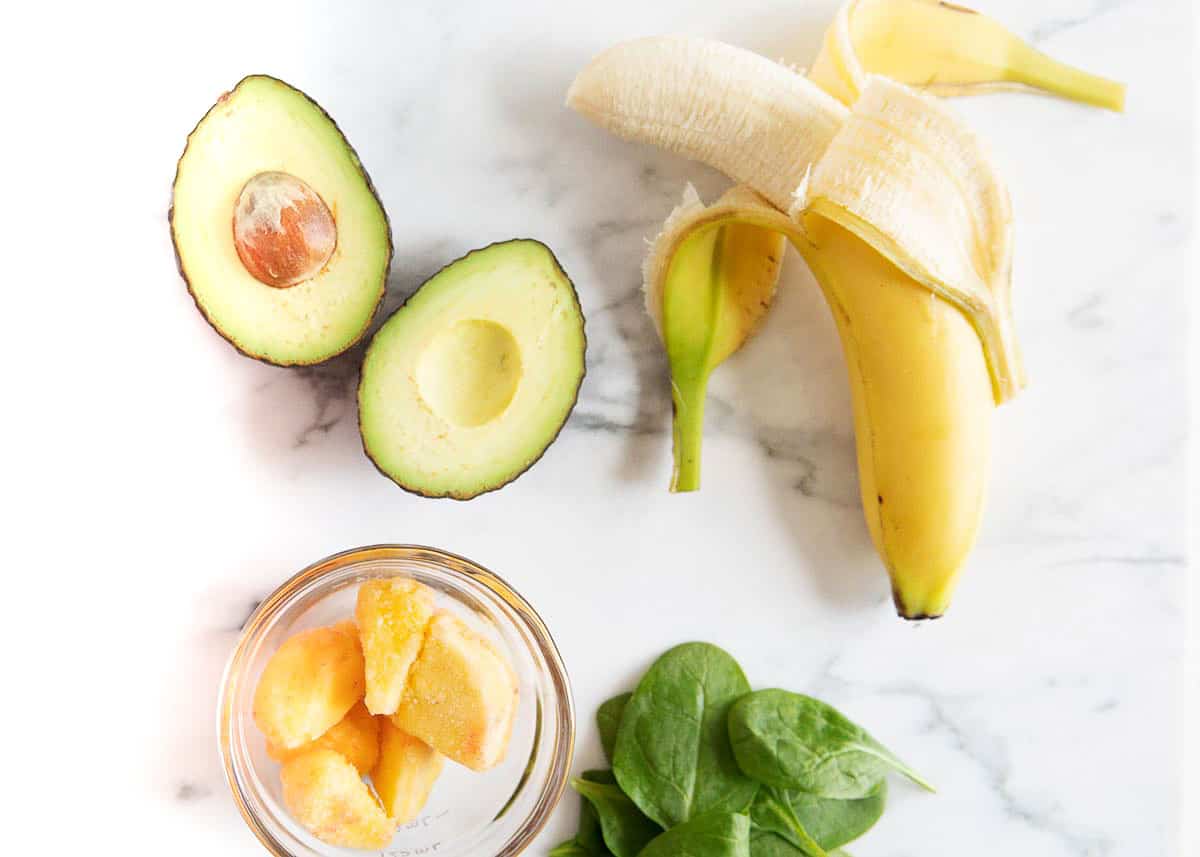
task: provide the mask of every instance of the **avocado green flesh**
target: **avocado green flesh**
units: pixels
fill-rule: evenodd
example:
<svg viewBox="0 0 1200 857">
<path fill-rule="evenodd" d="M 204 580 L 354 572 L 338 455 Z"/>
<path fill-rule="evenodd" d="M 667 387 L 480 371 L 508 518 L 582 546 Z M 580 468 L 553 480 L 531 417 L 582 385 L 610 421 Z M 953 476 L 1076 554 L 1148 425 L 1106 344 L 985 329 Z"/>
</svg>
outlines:
<svg viewBox="0 0 1200 857">
<path fill-rule="evenodd" d="M 171 224 L 180 269 L 200 310 L 219 333 L 246 354 L 283 365 L 316 363 L 340 353 L 356 342 L 365 332 L 383 294 L 392 252 L 388 220 L 354 151 L 329 116 L 303 93 L 272 77 L 256 76 L 246 78 L 211 109 L 196 127 L 179 162 L 173 193 Z M 282 171 L 303 180 L 320 196 L 334 217 L 338 241 L 329 262 L 313 277 L 289 288 L 272 288 L 250 274 L 239 257 L 233 239 L 233 211 L 240 192 L 249 179 L 265 171 Z"/>
<path fill-rule="evenodd" d="M 360 427 L 365 450 L 380 470 L 403 487 L 420 495 L 466 499 L 507 484 L 535 463 L 558 433 L 573 408 L 584 373 L 586 343 L 582 315 L 573 286 L 548 248 L 533 240 L 514 240 L 471 252 L 432 277 L 377 331 L 366 353 L 359 390 Z"/>
</svg>

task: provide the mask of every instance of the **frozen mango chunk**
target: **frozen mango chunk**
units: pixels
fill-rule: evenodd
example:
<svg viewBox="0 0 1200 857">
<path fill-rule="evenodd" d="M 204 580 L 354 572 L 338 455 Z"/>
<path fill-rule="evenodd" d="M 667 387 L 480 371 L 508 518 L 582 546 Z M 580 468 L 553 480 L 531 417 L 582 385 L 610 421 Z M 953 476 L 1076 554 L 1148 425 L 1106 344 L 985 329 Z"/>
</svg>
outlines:
<svg viewBox="0 0 1200 857">
<path fill-rule="evenodd" d="M 284 763 L 309 750 L 317 748 L 330 749 L 344 756 L 362 775 L 370 772 L 377 762 L 380 746 L 380 720 L 372 716 L 362 703 L 358 702 L 350 710 L 343 719 L 314 741 L 289 750 L 278 747 L 268 742 L 266 749 L 269 756 L 279 762 Z"/>
<path fill-rule="evenodd" d="M 433 591 L 417 581 L 406 579 L 371 580 L 361 585 L 358 591 L 355 615 L 364 652 L 366 677 L 365 705 L 371 713 L 389 715 L 395 712 L 400 701 L 410 668 L 419 653 L 427 627 L 434 613 Z"/>
<path fill-rule="evenodd" d="M 270 744 L 282 750 L 291 750 L 317 739 L 338 723 L 363 696 L 365 681 L 362 650 L 356 635 L 336 626 L 317 628 L 294 635 L 284 642 L 267 663 L 256 687 L 253 705 L 254 720 Z"/>
<path fill-rule="evenodd" d="M 337 752 L 324 748 L 316 748 L 300 754 L 286 762 L 281 769 L 282 793 L 284 803 L 295 820 L 323 842 L 340 847 L 380 849 L 392 839 L 395 826 L 355 767 Z"/>
<path fill-rule="evenodd" d="M 409 680 L 392 721 L 400 730 L 420 739 L 450 759 L 476 771 L 488 770 L 503 759 L 510 738 L 518 700 L 518 687 L 516 677 L 506 658 L 486 639 L 476 633 L 457 617 L 440 610 L 431 621 L 424 644 L 409 673 Z"/>
<path fill-rule="evenodd" d="M 405 824 L 415 819 L 427 801 L 432 789 L 444 766 L 444 757 L 424 742 L 396 728 L 387 717 L 381 717 L 380 738 L 378 761 L 371 775 L 371 780 L 385 811 L 397 825 Z"/>
</svg>

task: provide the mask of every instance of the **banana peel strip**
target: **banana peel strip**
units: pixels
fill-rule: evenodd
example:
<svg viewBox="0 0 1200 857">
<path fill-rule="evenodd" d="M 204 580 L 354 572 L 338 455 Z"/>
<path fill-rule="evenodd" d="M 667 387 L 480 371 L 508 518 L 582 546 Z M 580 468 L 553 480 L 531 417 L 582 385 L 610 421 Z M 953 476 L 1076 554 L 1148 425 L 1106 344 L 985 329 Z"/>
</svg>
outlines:
<svg viewBox="0 0 1200 857">
<path fill-rule="evenodd" d="M 787 218 L 744 184 L 733 187 L 711 206 L 705 207 L 690 183 L 645 260 L 644 281 L 650 286 L 646 294 L 646 306 L 667 349 L 671 369 L 674 441 L 671 491 L 690 491 L 699 488 L 700 462 L 707 383 L 711 371 L 739 348 L 758 326 L 771 303 L 781 267 Z"/>
<path fill-rule="evenodd" d="M 938 96 L 961 96 L 1015 90 L 1044 92 L 1117 112 L 1124 111 L 1125 85 L 1063 64 L 1033 48 L 996 21 L 976 11 L 940 0 L 850 0 L 840 8 L 824 37 L 809 76 L 842 103 L 851 104 L 860 96 L 871 74 L 879 74 Z"/>
<path fill-rule="evenodd" d="M 567 92 L 566 101 L 570 107 L 623 139 L 654 143 L 669 151 L 710 165 L 740 184 L 748 185 L 785 211 L 807 168 L 817 160 L 849 114 L 845 105 L 784 65 L 731 45 L 687 36 L 669 35 L 617 43 L 593 59 L 578 75 Z M 670 56 L 670 73 L 663 73 L 662 58 Z"/>
<path fill-rule="evenodd" d="M 982 141 L 956 116 L 934 100 L 886 78 L 871 76 L 847 120 L 813 168 L 803 199 L 796 202 L 798 220 L 821 216 L 852 232 L 908 276 L 961 310 L 982 340 L 997 405 L 1015 397 L 1026 381 L 1011 314 L 1012 213 L 1007 189 L 995 171 Z"/>
<path fill-rule="evenodd" d="M 646 308 L 659 335 L 663 339 L 663 310 L 670 266 L 684 242 L 699 231 L 726 223 L 739 222 L 771 229 L 782 236 L 787 236 L 788 219 L 756 192 L 746 185 L 734 185 L 714 203 L 706 206 L 693 185 L 689 182 L 684 189 L 681 200 L 664 222 L 660 232 L 652 242 L 643 263 Z M 713 362 L 719 362 L 734 352 L 754 332 L 773 297 L 781 265 L 781 247 L 775 246 L 759 274 L 759 285 L 754 291 L 756 316 L 743 325 L 744 335 Z"/>
</svg>

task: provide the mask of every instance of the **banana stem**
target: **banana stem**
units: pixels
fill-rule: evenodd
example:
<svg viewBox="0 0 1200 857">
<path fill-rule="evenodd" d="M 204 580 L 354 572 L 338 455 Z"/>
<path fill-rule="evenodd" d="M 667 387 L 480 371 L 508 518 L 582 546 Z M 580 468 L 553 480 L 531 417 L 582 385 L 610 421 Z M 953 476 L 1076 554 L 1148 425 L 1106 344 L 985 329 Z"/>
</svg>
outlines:
<svg viewBox="0 0 1200 857">
<path fill-rule="evenodd" d="M 673 439 L 674 469 L 670 488 L 671 492 L 685 492 L 698 490 L 700 486 L 700 468 L 704 412 L 708 375 L 706 373 L 698 377 L 683 379 L 674 378 L 672 382 L 672 395 L 674 411 L 673 428 Z"/>
<path fill-rule="evenodd" d="M 1013 59 L 1011 73 L 1014 81 L 1061 96 L 1065 98 L 1118 112 L 1123 112 L 1125 100 L 1125 85 L 1121 83 L 1074 68 L 1031 48 Z"/>
</svg>

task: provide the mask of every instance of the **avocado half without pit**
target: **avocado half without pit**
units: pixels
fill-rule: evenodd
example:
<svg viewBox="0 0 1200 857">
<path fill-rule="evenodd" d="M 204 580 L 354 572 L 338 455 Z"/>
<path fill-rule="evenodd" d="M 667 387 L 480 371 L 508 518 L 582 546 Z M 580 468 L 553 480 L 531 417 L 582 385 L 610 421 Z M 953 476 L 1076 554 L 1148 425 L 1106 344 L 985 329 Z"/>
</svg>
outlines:
<svg viewBox="0 0 1200 857">
<path fill-rule="evenodd" d="M 363 448 L 379 470 L 406 490 L 426 496 L 467 499 L 504 486 L 532 466 L 556 437 L 574 406 L 584 374 L 586 343 L 582 313 L 574 287 L 549 249 L 537 241 L 523 239 L 494 244 L 466 255 L 430 278 L 375 334 L 365 355 L 358 396 Z"/>
<path fill-rule="evenodd" d="M 392 250 L 389 223 L 373 187 L 355 152 L 328 114 L 305 94 L 283 82 L 267 76 L 249 76 L 218 100 L 190 134 L 174 180 L 170 223 L 180 271 L 201 313 L 223 337 L 245 354 L 279 365 L 303 365 L 321 362 L 346 350 L 363 336 L 383 296 Z"/>
</svg>

